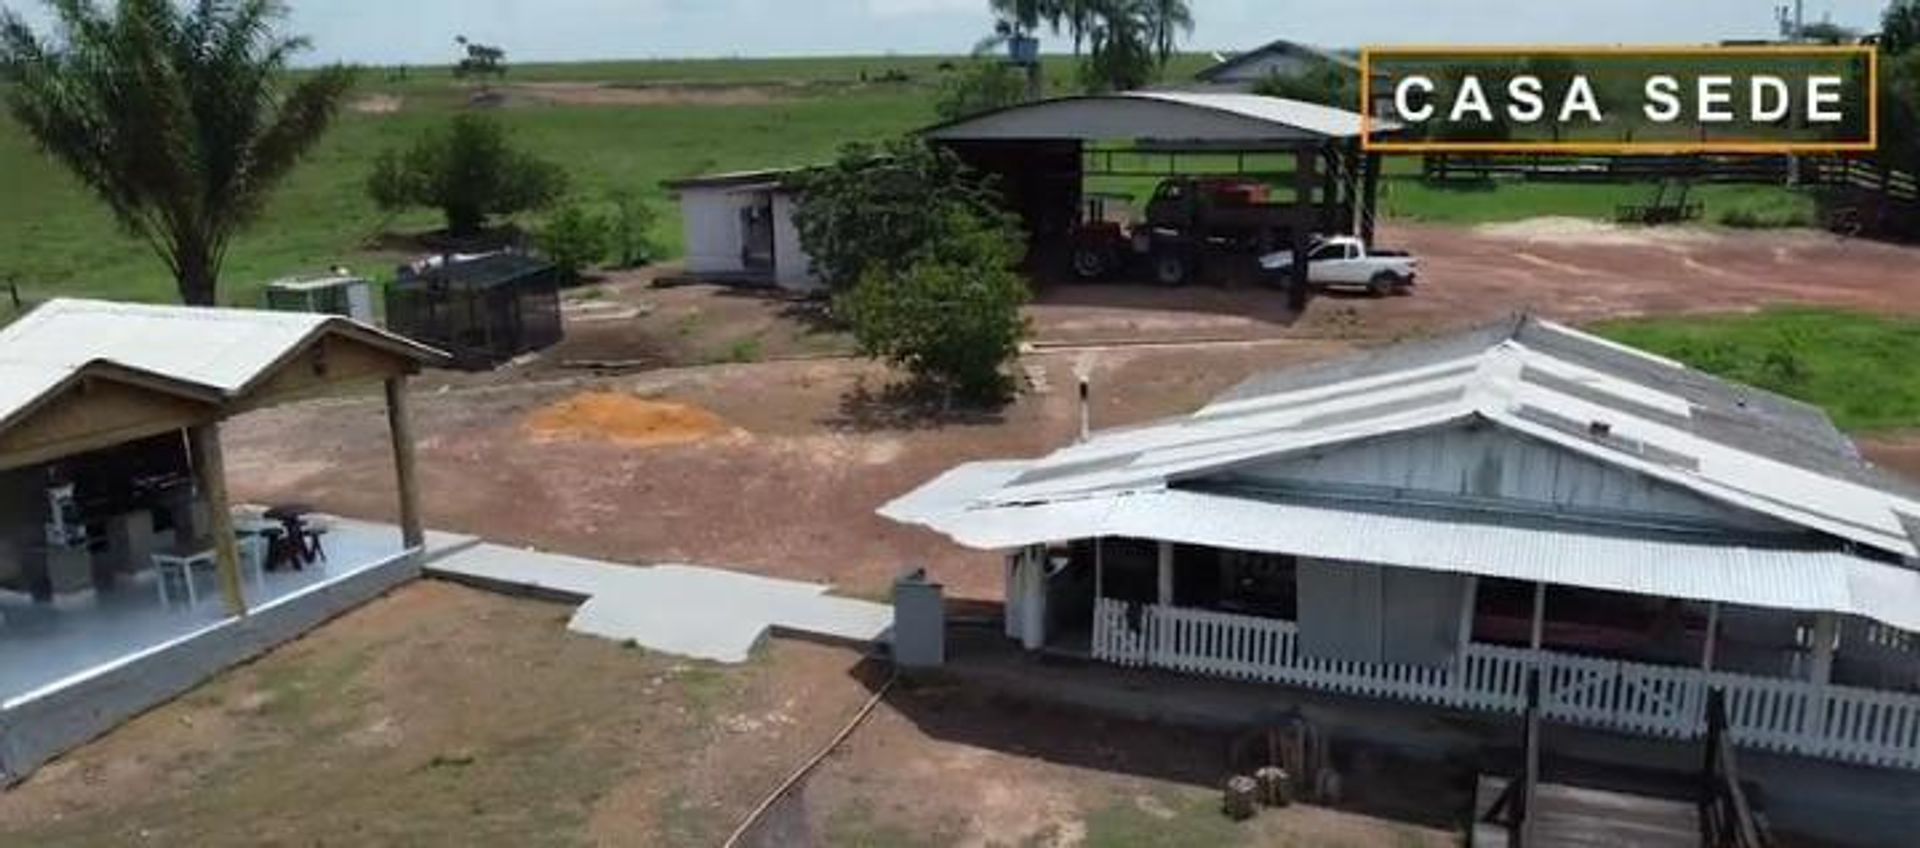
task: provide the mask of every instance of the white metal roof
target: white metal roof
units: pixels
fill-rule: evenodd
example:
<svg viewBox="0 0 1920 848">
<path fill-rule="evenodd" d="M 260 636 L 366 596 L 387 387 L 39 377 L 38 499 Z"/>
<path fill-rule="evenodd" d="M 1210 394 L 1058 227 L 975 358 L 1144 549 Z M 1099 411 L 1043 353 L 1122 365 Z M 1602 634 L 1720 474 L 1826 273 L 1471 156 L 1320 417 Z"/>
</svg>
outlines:
<svg viewBox="0 0 1920 848">
<path fill-rule="evenodd" d="M 1805 611 L 1830 611 L 1867 617 L 1910 631 L 1920 631 L 1920 572 L 1832 550 L 1784 549 L 1566 531 L 1518 524 L 1251 499 L 1177 490 L 1142 491 L 1114 497 L 1074 499 L 992 511 L 991 521 L 968 520 L 955 513 L 922 512 L 924 506 L 962 495 L 957 483 L 980 482 L 1005 470 L 962 467 L 930 485 L 949 489 L 944 495 L 918 494 L 918 501 L 901 500 L 882 508 L 882 515 L 943 531 L 962 544 L 983 549 L 1005 549 L 1075 538 L 1130 537 L 1550 583 L 1639 594 Z"/>
<path fill-rule="evenodd" d="M 938 140 L 1063 140 L 1102 141 L 1123 140 L 1161 144 L 1292 142 L 1355 138 L 1363 132 L 1362 114 L 1297 100 L 1242 93 L 1158 91 L 1137 91 L 1115 94 L 1062 97 L 1017 105 L 941 124 L 923 131 L 926 137 Z M 1397 129 L 1397 125 L 1377 120 L 1372 123 L 1376 132 Z"/>
<path fill-rule="evenodd" d="M 1775 606 L 1855 612 L 1905 627 L 1920 623 L 1920 572 L 1843 552 L 1844 544 L 1862 545 L 1910 560 L 1918 554 L 1908 527 L 1920 526 L 1920 500 L 1912 488 L 1874 472 L 1817 410 L 1551 323 L 1524 318 L 1468 334 L 1387 348 L 1357 359 L 1258 376 L 1189 416 L 1108 433 L 1019 466 L 962 467 L 881 509 L 884 516 L 932 527 L 969 546 L 995 548 L 1097 535 L 1127 535 L 1377 561 L 1479 573 L 1495 566 L 1551 582 Z M 1347 443 L 1471 420 L 1483 421 L 1838 540 L 1827 551 L 1777 550 L 1738 544 L 1691 544 L 1604 536 L 1576 526 L 1493 529 L 1499 521 L 1464 524 L 1348 515 L 1342 508 L 1311 509 L 1180 489 L 1246 465 Z M 1316 525 L 1355 537 L 1311 551 L 1300 549 Z M 1783 562 L 1804 562 L 1805 586 L 1788 590 L 1792 572 L 1774 569 Z M 1845 585 L 1887 586 L 1880 600 L 1847 594 Z M 1697 569 L 1658 568 L 1662 562 L 1700 563 Z"/>
<path fill-rule="evenodd" d="M 73 299 L 50 300 L 0 331 L 0 421 L 8 420 L 61 386 L 76 373 L 101 363 L 162 382 L 195 386 L 226 397 L 241 393 L 283 360 L 323 333 L 339 332 L 429 363 L 444 358 L 439 352 L 383 330 L 342 317 L 312 313 L 149 305 Z"/>
</svg>

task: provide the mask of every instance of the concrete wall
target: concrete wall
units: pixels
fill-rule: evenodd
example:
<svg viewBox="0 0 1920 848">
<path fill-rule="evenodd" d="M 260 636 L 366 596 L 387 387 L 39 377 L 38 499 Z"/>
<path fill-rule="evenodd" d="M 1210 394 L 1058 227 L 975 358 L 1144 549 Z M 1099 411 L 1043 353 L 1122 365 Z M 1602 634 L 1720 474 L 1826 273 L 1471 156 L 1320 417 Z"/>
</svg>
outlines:
<svg viewBox="0 0 1920 848">
<path fill-rule="evenodd" d="M 740 209 L 751 205 L 757 195 L 750 193 L 729 193 L 723 189 L 694 187 L 680 190 L 679 202 L 683 221 L 686 269 L 690 273 L 738 274 L 746 271 L 742 261 L 742 233 Z"/>
<path fill-rule="evenodd" d="M 227 620 L 124 661 L 89 678 L 40 697 L 0 709 L 0 786 L 20 780 L 44 763 L 111 730 L 132 717 L 188 691 L 219 672 L 257 656 L 420 575 L 419 555 L 402 555 L 383 563 L 262 606 L 244 618 Z"/>
<path fill-rule="evenodd" d="M 797 206 L 796 198 L 789 193 L 777 192 L 772 197 L 772 212 L 775 240 L 775 276 L 777 284 L 786 290 L 807 291 L 819 289 L 823 285 L 814 273 L 812 260 L 802 247 L 799 232 L 793 222 L 793 214 Z"/>
</svg>

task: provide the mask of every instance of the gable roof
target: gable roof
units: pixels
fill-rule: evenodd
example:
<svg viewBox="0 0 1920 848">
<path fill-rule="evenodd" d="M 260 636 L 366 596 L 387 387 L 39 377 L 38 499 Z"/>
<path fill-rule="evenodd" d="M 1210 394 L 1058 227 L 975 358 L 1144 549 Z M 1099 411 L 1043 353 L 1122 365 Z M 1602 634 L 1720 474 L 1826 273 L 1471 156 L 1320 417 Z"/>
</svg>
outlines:
<svg viewBox="0 0 1920 848">
<path fill-rule="evenodd" d="M 1817 408 L 1703 374 L 1671 361 L 1548 322 L 1522 317 L 1462 334 L 1381 349 L 1363 356 L 1254 376 L 1191 415 L 1109 432 L 1032 461 L 964 466 L 881 508 L 881 515 L 937 529 L 965 545 L 998 549 L 1102 534 L 1151 538 L 1515 577 L 1681 597 L 1859 613 L 1911 629 L 1920 628 L 1920 572 L 1884 560 L 1915 558 L 1920 506 L 1914 487 L 1875 471 Z M 1398 508 L 1364 509 L 1225 491 L 1200 483 L 1246 465 L 1389 435 L 1482 420 L 1584 456 L 1836 539 L 1822 549 L 1667 538 L 1492 516 L 1437 515 Z M 1879 559 L 1856 554 L 1862 547 L 1880 552 Z"/>
<path fill-rule="evenodd" d="M 84 377 L 106 378 L 218 405 L 236 398 L 272 374 L 276 366 L 325 335 L 341 335 L 420 363 L 444 362 L 445 354 L 394 334 L 339 316 L 297 312 L 149 305 L 75 299 L 58 299 L 47 302 L 0 331 L 0 428 L 7 427 Z"/>
<path fill-rule="evenodd" d="M 1247 66 L 1267 57 L 1275 55 L 1291 55 L 1325 62 L 1358 72 L 1361 66 L 1358 60 L 1340 53 L 1283 39 L 1277 39 L 1264 45 L 1237 54 L 1202 70 L 1195 75 L 1196 79 L 1207 82 L 1216 82 Z"/>
<path fill-rule="evenodd" d="M 1304 101 L 1244 93 L 1156 91 L 1062 97 L 1019 104 L 939 124 L 921 131 L 926 138 L 938 141 L 1029 140 L 1129 141 L 1164 145 L 1190 143 L 1291 143 L 1356 138 L 1366 129 L 1362 114 Z M 1374 132 L 1394 131 L 1399 125 L 1376 119 L 1371 125 Z"/>
</svg>

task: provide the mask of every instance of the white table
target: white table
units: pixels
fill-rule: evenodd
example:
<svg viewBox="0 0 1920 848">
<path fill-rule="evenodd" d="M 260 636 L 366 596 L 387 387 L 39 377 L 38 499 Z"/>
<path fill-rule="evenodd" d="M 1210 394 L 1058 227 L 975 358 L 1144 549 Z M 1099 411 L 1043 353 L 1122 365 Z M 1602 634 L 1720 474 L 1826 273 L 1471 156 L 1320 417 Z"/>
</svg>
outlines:
<svg viewBox="0 0 1920 848">
<path fill-rule="evenodd" d="M 210 569 L 218 568 L 215 549 L 208 548 L 203 550 L 179 550 L 154 552 L 151 557 L 156 570 L 158 590 L 162 607 L 170 606 L 172 600 L 168 588 L 170 574 L 177 573 L 185 586 L 188 608 L 197 605 L 197 591 L 193 579 L 193 568 L 200 565 Z M 265 540 L 256 535 L 236 540 L 241 568 L 251 577 L 256 590 L 264 588 L 263 564 Z"/>
</svg>

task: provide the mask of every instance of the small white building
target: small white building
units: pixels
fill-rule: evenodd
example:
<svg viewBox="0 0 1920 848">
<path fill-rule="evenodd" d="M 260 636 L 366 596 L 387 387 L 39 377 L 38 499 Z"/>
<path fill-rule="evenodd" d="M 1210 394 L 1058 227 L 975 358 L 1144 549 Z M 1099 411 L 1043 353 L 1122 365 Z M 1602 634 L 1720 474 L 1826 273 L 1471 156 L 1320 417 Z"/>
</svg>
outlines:
<svg viewBox="0 0 1920 848">
<path fill-rule="evenodd" d="M 719 281 L 772 286 L 794 291 L 814 291 L 821 287 L 793 221 L 798 196 L 787 181 L 798 169 L 775 169 L 712 174 L 670 181 L 665 184 L 678 198 L 683 224 L 686 270 L 691 276 Z"/>
</svg>

